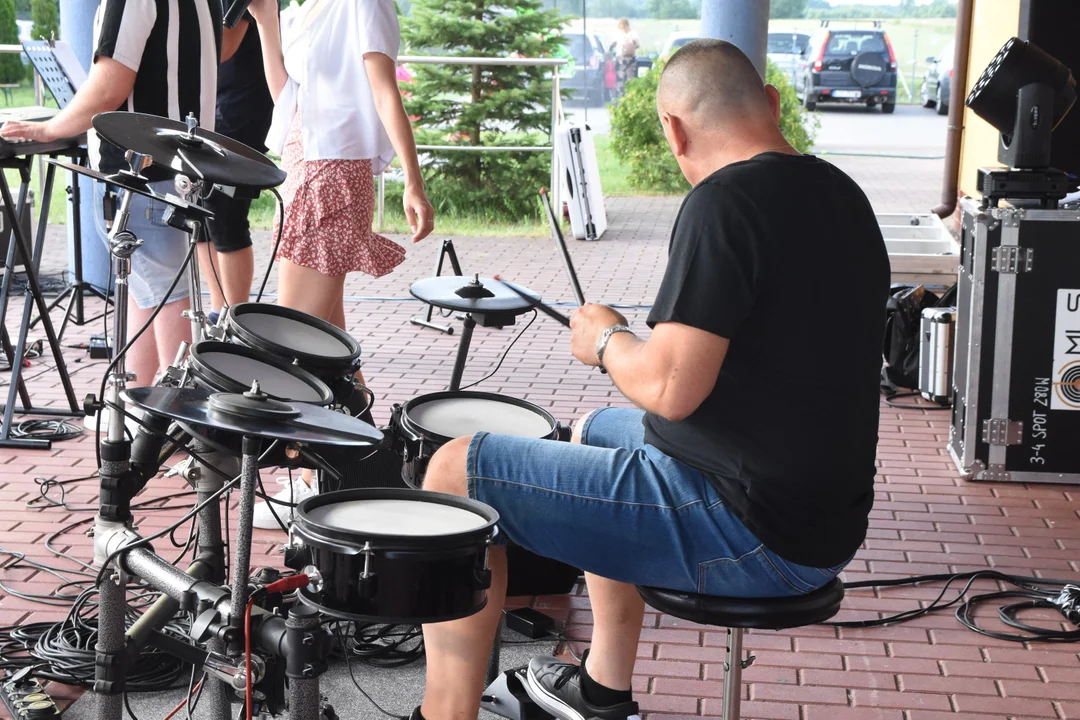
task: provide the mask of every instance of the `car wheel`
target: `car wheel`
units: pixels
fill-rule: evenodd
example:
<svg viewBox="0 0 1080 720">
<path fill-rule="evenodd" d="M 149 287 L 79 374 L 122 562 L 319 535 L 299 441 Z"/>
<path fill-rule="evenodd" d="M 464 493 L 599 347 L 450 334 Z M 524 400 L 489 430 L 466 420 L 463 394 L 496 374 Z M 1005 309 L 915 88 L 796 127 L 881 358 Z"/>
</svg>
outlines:
<svg viewBox="0 0 1080 720">
<path fill-rule="evenodd" d="M 808 111 L 815 111 L 817 107 L 817 103 L 816 100 L 810 100 L 811 95 L 808 91 L 804 96 L 803 101 L 803 107 Z"/>
<path fill-rule="evenodd" d="M 924 108 L 933 108 L 936 104 L 937 101 L 930 99 L 927 86 L 928 82 L 924 79 L 920 92 L 921 100 L 921 106 Z"/>
<path fill-rule="evenodd" d="M 941 86 L 939 85 L 936 95 L 936 111 L 938 115 L 948 115 L 948 106 L 942 97 L 941 92 Z"/>
<path fill-rule="evenodd" d="M 888 114 L 892 114 L 895 110 L 896 106 L 896 102 L 887 102 L 882 104 L 881 108 L 883 113 Z"/>
</svg>

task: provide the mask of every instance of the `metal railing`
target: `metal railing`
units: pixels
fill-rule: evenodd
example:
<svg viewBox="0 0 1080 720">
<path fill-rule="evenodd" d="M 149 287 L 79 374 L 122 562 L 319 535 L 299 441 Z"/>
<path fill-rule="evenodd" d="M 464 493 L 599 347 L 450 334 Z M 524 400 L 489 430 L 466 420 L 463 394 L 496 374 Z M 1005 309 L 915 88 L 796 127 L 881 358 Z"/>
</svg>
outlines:
<svg viewBox="0 0 1080 720">
<path fill-rule="evenodd" d="M 551 67 L 552 90 L 551 111 L 550 144 L 541 146 L 490 146 L 458 145 L 417 145 L 417 151 L 452 152 L 551 152 L 549 191 L 557 207 L 561 196 L 558 181 L 558 161 L 555 145 L 555 131 L 562 114 L 559 69 L 569 61 L 559 58 L 521 58 L 418 56 L 399 56 L 398 64 L 409 64 L 489 66 Z M 385 171 L 378 178 L 377 209 L 377 226 L 379 231 L 384 230 L 385 192 Z"/>
</svg>

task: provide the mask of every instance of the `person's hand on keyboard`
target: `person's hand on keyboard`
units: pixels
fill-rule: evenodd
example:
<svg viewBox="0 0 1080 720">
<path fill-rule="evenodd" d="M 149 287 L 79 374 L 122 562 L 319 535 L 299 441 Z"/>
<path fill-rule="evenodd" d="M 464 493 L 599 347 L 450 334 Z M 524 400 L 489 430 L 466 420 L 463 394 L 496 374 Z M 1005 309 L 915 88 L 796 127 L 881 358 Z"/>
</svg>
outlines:
<svg viewBox="0 0 1080 720">
<path fill-rule="evenodd" d="M 9 121 L 0 126 L 0 137 L 9 142 L 50 142 L 57 139 L 54 135 L 48 122 Z"/>
</svg>

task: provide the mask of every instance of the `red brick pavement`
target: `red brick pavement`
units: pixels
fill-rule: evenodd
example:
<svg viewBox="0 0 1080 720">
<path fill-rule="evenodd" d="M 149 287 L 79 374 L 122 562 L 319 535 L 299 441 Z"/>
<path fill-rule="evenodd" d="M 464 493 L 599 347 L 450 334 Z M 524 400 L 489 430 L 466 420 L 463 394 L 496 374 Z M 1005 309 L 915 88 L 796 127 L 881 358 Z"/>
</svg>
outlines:
<svg viewBox="0 0 1080 720">
<path fill-rule="evenodd" d="M 744 674 L 744 718 L 928 720 L 949 717 L 1080 718 L 1080 659 L 1075 645 L 1026 646 L 987 638 L 963 629 L 950 615 L 939 615 L 884 629 L 853 630 L 816 626 L 780 632 L 750 632 L 745 643 L 758 659 Z M 973 484 L 959 479 L 943 448 L 948 430 L 946 413 L 882 408 L 877 498 L 866 542 L 844 576 L 848 581 L 987 568 L 1046 577 L 1076 577 L 1080 550 L 1080 495 L 1071 487 Z M 408 282 L 429 275 L 435 243 L 414 250 L 396 274 L 378 280 L 356 277 L 349 280 L 348 325 L 365 347 L 365 369 L 379 397 L 376 417 L 385 421 L 391 403 L 445 388 L 457 339 L 414 327 L 406 322 L 421 306 L 406 300 Z M 75 571 L 76 563 L 53 556 L 43 543 L 50 534 L 69 526 L 51 545 L 88 561 L 91 549 L 84 525 L 96 495 L 92 481 L 67 486 L 69 510 L 26 508 L 26 502 L 40 493 L 35 477 L 72 479 L 94 471 L 92 438 L 85 436 L 44 451 L 0 450 L 0 546 Z M 635 687 L 644 712 L 651 720 L 720 715 L 724 632 L 652 613 L 646 615 Z M 646 304 L 661 278 L 668 228 L 678 201 L 648 198 L 611 201 L 611 235 L 598 242 L 571 246 L 589 300 Z M 566 335 L 557 325 L 541 317 L 512 350 L 502 370 L 482 388 L 535 401 L 567 421 L 598 405 L 622 402 L 606 377 L 575 365 L 566 353 Z M 503 273 L 557 301 L 571 298 L 550 240 L 462 238 L 455 241 L 466 270 Z M 908 609 L 932 599 L 936 589 L 906 589 L 849 592 L 841 618 L 867 618 Z M 517 328 L 500 331 L 478 329 L 465 380 L 477 379 L 492 368 Z M 568 635 L 588 638 L 591 620 L 586 596 L 540 597 L 535 604 L 566 620 Z M 0 624 L 62 618 L 63 609 L 31 602 L 0 592 Z M 35 400 L 55 404 L 62 398 L 48 360 L 36 359 L 27 373 Z M 66 351 L 79 395 L 94 390 L 104 366 L 73 349 Z M 51 576 L 22 569 L 3 569 L 0 580 L 21 592 L 48 592 L 56 584 Z M 255 531 L 255 555 L 268 564 L 276 563 L 281 534 Z M 183 489 L 176 477 L 156 480 L 143 495 L 158 497 Z M 179 510 L 143 514 L 138 521 L 147 530 L 163 527 Z M 96 326 L 70 329 L 66 343 L 83 342 Z M 644 310 L 636 307 L 625 311 L 637 328 L 643 327 Z M 51 254 L 50 268 L 62 261 Z"/>
</svg>

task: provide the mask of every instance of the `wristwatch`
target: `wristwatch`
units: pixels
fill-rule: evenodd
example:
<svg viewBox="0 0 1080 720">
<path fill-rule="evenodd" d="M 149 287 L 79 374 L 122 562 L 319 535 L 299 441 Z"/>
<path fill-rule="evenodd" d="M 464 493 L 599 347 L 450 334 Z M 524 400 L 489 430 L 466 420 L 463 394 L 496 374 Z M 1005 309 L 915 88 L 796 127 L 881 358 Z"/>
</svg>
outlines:
<svg viewBox="0 0 1080 720">
<path fill-rule="evenodd" d="M 611 336 L 617 333 L 624 332 L 632 334 L 634 333 L 628 326 L 620 324 L 616 324 L 604 330 L 597 342 L 596 347 L 596 355 L 601 368 L 603 368 L 603 355 Z"/>
</svg>

